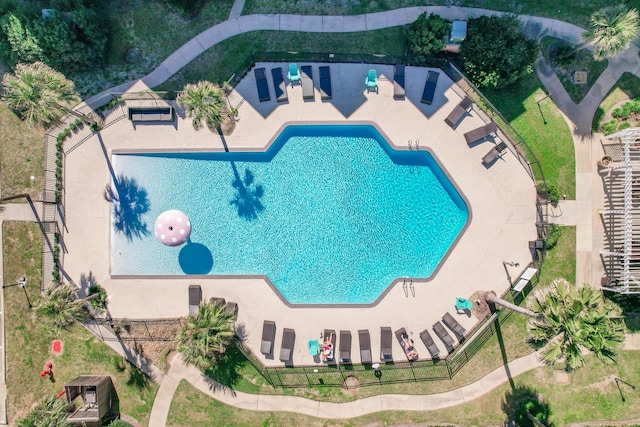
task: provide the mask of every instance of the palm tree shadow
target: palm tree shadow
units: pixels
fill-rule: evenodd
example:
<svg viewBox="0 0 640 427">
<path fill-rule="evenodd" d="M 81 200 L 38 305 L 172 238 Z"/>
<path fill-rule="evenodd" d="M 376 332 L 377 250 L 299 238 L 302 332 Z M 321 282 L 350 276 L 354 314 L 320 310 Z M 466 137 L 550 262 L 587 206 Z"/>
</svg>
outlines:
<svg viewBox="0 0 640 427">
<path fill-rule="evenodd" d="M 234 395 L 233 387 L 236 385 L 242 376 L 241 371 L 244 365 L 249 363 L 246 358 L 235 345 L 231 345 L 227 350 L 222 358 L 217 361 L 215 365 L 204 371 L 205 378 L 209 384 L 210 389 L 214 391 L 228 391 Z"/>
<path fill-rule="evenodd" d="M 104 194 L 105 199 L 113 205 L 114 227 L 116 231 L 124 234 L 130 242 L 134 238 L 142 238 L 150 233 L 142 216 L 149 211 L 150 204 L 146 190 L 138 185 L 135 178 L 130 178 L 123 175 L 119 175 L 117 180 L 114 180 L 115 189 L 109 184 L 106 188 Z"/>
<path fill-rule="evenodd" d="M 501 329 L 500 318 L 501 317 L 497 316 L 494 321 L 494 327 L 496 332 L 496 336 L 498 341 L 503 361 L 503 365 L 510 385 L 513 391 L 515 388 L 515 384 L 509 368 L 509 361 L 507 355 L 503 337 Z M 495 307 L 490 303 L 490 308 L 492 313 L 495 313 Z"/>
<path fill-rule="evenodd" d="M 230 162 L 234 173 L 234 179 L 231 185 L 236 189 L 236 193 L 230 203 L 236 207 L 240 217 L 247 220 L 255 220 L 257 217 L 265 208 L 260 199 L 264 196 L 264 189 L 262 185 L 255 183 L 255 178 L 253 174 L 249 169 L 245 169 L 244 178 L 241 178 L 234 162 Z"/>
<path fill-rule="evenodd" d="M 551 414 L 550 408 L 548 404 L 536 390 L 528 386 L 518 386 L 506 393 L 505 397 L 502 402 L 502 409 L 508 417 L 509 425 L 515 425 L 521 427 L 536 427 L 542 425 L 549 427 L 555 426 L 549 419 Z"/>
</svg>

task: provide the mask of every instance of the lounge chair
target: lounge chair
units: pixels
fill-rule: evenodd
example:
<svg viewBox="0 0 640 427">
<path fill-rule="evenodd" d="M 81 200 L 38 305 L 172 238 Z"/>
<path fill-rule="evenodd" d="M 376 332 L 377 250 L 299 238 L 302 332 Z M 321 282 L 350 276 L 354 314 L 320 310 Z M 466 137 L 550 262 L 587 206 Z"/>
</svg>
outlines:
<svg viewBox="0 0 640 427">
<path fill-rule="evenodd" d="M 339 348 L 340 358 L 341 362 L 347 364 L 351 364 L 351 345 L 352 339 L 350 331 L 340 330 Z"/>
<path fill-rule="evenodd" d="M 381 327 L 381 360 L 386 361 L 392 361 L 392 332 L 390 327 Z"/>
<path fill-rule="evenodd" d="M 460 311 L 469 310 L 473 307 L 473 303 L 469 300 L 465 298 L 459 297 L 457 297 L 456 300 L 455 307 L 456 311 Z"/>
<path fill-rule="evenodd" d="M 259 100 L 260 102 L 269 101 L 270 97 L 268 85 L 265 68 L 255 68 L 254 71 L 256 82 Z"/>
<path fill-rule="evenodd" d="M 468 132 L 464 134 L 465 139 L 468 145 L 472 145 L 475 141 L 484 140 L 491 134 L 497 132 L 497 125 L 492 121 L 485 125 Z"/>
<path fill-rule="evenodd" d="M 455 128 L 456 125 L 467 111 L 472 104 L 472 100 L 466 95 L 461 101 L 450 113 L 444 120 L 451 128 Z"/>
<path fill-rule="evenodd" d="M 438 321 L 432 327 L 434 331 L 444 344 L 447 351 L 450 355 L 454 350 L 455 346 L 454 345 L 454 340 L 446 330 L 442 324 Z"/>
<path fill-rule="evenodd" d="M 281 102 L 288 101 L 288 97 L 287 86 L 285 82 L 283 77 L 282 68 L 279 67 L 271 69 L 272 78 L 273 78 L 274 91 L 277 102 Z"/>
<path fill-rule="evenodd" d="M 373 363 L 372 359 L 372 355 L 370 337 L 368 330 L 358 330 L 361 364 L 371 364 Z"/>
<path fill-rule="evenodd" d="M 323 343 L 321 348 L 322 350 L 323 361 L 327 363 L 335 363 L 334 352 L 335 352 L 336 338 L 335 330 L 329 330 L 325 329 L 323 335 Z M 331 342 L 331 345 L 327 347 L 323 344 L 326 342 Z"/>
<path fill-rule="evenodd" d="M 365 84 L 368 90 L 375 90 L 377 93 L 378 91 L 377 73 L 375 69 L 370 69 L 368 72 L 367 78 L 365 80 Z"/>
<path fill-rule="evenodd" d="M 464 342 L 464 335 L 466 334 L 466 330 L 462 327 L 448 311 L 443 317 L 442 320 L 445 325 L 454 332 L 459 342 Z"/>
<path fill-rule="evenodd" d="M 202 297 L 202 293 L 200 285 L 190 285 L 188 289 L 189 311 L 189 317 L 193 317 L 197 315 L 199 307 Z"/>
<path fill-rule="evenodd" d="M 293 63 L 289 65 L 289 70 L 287 75 L 287 79 L 291 82 L 292 86 L 294 82 L 297 82 L 301 80 L 301 77 L 297 64 Z"/>
<path fill-rule="evenodd" d="M 283 328 L 283 335 L 281 344 L 281 348 L 279 358 L 283 362 L 287 362 L 291 360 L 291 358 L 294 346 L 295 338 L 295 330 L 288 328 Z"/>
<path fill-rule="evenodd" d="M 430 105 L 432 104 L 434 97 L 438 79 L 439 77 L 439 73 L 435 71 L 429 71 L 425 85 L 421 102 L 422 103 Z"/>
<path fill-rule="evenodd" d="M 394 90 L 394 96 L 393 94 L 394 99 L 405 99 L 405 65 L 399 64 L 394 67 L 394 82 L 393 86 Z"/>
<path fill-rule="evenodd" d="M 224 310 L 233 314 L 237 317 L 238 310 L 238 306 L 236 302 L 227 302 Z"/>
<path fill-rule="evenodd" d="M 440 350 L 435 343 L 428 330 L 423 330 L 420 334 L 421 339 L 430 354 L 432 359 L 439 359 Z"/>
<path fill-rule="evenodd" d="M 275 341 L 276 329 L 275 321 L 263 321 L 263 328 L 261 342 L 261 353 L 267 355 L 272 354 L 274 341 Z"/>
<path fill-rule="evenodd" d="M 500 155 L 507 149 L 507 144 L 504 142 L 500 142 L 495 146 L 483 157 L 482 161 L 487 167 L 494 163 Z"/>
<path fill-rule="evenodd" d="M 301 74 L 301 82 L 303 95 L 303 99 L 314 99 L 315 95 L 314 94 L 314 87 L 312 71 L 312 66 L 300 66 Z"/>
<path fill-rule="evenodd" d="M 320 82 L 320 91 L 322 100 L 328 100 L 332 98 L 331 78 L 330 71 L 330 66 L 319 66 Z"/>
<path fill-rule="evenodd" d="M 415 348 L 413 340 L 409 338 L 409 337 L 404 327 L 400 329 L 395 331 L 395 334 L 397 339 L 404 351 L 405 355 L 409 361 L 413 361 L 418 360 L 419 356 Z"/>
<path fill-rule="evenodd" d="M 209 301 L 211 305 L 216 304 L 218 304 L 223 307 L 226 305 L 226 301 L 225 298 L 219 297 L 211 297 Z"/>
</svg>

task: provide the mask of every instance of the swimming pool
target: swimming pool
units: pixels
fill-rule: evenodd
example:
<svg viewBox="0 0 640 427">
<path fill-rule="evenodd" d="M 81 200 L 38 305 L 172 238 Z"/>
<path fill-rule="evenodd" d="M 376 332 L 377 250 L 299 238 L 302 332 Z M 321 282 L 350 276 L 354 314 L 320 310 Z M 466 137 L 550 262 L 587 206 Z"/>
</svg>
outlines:
<svg viewBox="0 0 640 427">
<path fill-rule="evenodd" d="M 136 186 L 147 194 L 150 209 L 141 217 L 139 237 L 112 232 L 111 275 L 266 275 L 287 302 L 293 304 L 369 304 L 375 301 L 397 277 L 430 277 L 468 221 L 469 211 L 463 199 L 428 151 L 394 151 L 373 125 L 354 125 L 290 125 L 281 132 L 266 152 L 113 154 L 112 163 L 117 175 L 134 180 Z M 160 212 L 178 208 L 190 217 L 192 228 L 191 240 L 183 247 L 171 248 L 160 244 L 153 234 L 153 223 Z"/>
</svg>

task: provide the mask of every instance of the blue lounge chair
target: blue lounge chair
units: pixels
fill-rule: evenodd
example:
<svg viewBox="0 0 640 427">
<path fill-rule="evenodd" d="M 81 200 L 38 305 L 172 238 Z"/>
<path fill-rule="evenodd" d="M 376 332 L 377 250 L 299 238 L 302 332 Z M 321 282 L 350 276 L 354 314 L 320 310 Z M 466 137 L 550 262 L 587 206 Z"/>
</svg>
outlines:
<svg viewBox="0 0 640 427">
<path fill-rule="evenodd" d="M 293 86 L 294 81 L 295 82 L 299 82 L 301 79 L 301 77 L 297 64 L 293 63 L 289 65 L 289 71 L 287 75 L 288 80 L 290 81 Z"/>
<path fill-rule="evenodd" d="M 405 65 L 401 64 L 397 64 L 394 69 L 394 99 L 405 99 Z"/>
<path fill-rule="evenodd" d="M 365 84 L 368 90 L 372 90 L 378 91 L 377 74 L 377 73 L 375 69 L 369 69 L 367 77 L 365 81 Z"/>
<path fill-rule="evenodd" d="M 266 72 L 265 68 L 255 68 L 254 71 L 257 88 L 259 100 L 261 102 L 269 101 L 270 97 L 267 78 L 266 76 Z"/>
<path fill-rule="evenodd" d="M 473 303 L 465 298 L 457 297 L 456 300 L 455 307 L 457 311 L 471 310 Z"/>
<path fill-rule="evenodd" d="M 438 79 L 439 77 L 439 73 L 434 71 L 429 71 L 427 79 L 425 85 L 421 102 L 430 105 L 432 104 L 434 97 Z"/>
<path fill-rule="evenodd" d="M 281 102 L 288 101 L 287 85 L 284 80 L 282 72 L 282 68 L 279 67 L 271 69 L 275 95 L 277 102 Z"/>
<path fill-rule="evenodd" d="M 332 90 L 331 81 L 330 66 L 319 66 L 320 82 L 320 91 L 322 100 L 328 100 L 332 99 Z"/>
</svg>

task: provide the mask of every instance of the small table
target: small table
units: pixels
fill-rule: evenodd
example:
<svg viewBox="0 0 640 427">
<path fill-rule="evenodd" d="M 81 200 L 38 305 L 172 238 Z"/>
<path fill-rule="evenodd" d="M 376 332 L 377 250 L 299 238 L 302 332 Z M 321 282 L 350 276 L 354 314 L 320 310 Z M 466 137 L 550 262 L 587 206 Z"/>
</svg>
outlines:
<svg viewBox="0 0 640 427">
<path fill-rule="evenodd" d="M 519 280 L 516 284 L 512 289 L 517 292 L 521 292 L 524 288 L 538 271 L 538 269 L 529 267 L 525 271 L 521 276 Z"/>
</svg>

